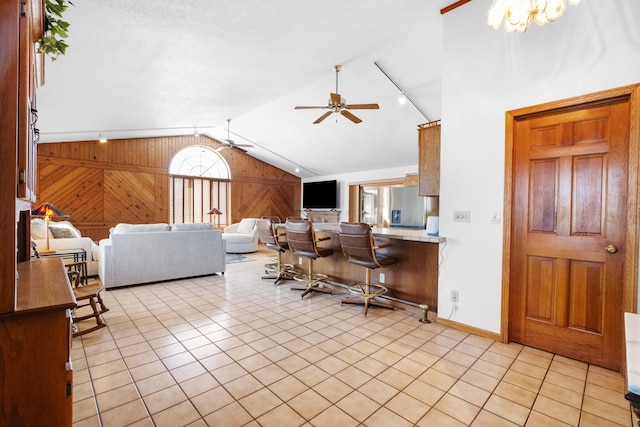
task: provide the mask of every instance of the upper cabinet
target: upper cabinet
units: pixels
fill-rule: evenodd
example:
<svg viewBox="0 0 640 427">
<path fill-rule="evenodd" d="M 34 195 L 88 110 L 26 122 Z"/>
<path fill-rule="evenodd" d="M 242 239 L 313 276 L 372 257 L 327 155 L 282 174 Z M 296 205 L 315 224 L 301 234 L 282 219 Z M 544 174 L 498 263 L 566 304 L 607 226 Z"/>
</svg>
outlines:
<svg viewBox="0 0 640 427">
<path fill-rule="evenodd" d="M 419 187 L 418 191 L 420 196 L 439 196 L 440 176 L 440 141 L 441 131 L 440 120 L 418 125 L 419 145 Z"/>
</svg>

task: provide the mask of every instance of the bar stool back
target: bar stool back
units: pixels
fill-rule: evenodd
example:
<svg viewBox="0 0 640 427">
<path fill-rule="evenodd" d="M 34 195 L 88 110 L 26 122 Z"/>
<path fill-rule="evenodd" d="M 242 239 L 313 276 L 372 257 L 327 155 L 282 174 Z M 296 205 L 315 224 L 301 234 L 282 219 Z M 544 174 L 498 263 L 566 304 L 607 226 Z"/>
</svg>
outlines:
<svg viewBox="0 0 640 427">
<path fill-rule="evenodd" d="M 271 218 L 264 218 L 257 220 L 256 225 L 260 241 L 264 244 L 266 248 L 273 250 L 277 252 L 274 262 L 265 265 L 265 269 L 268 274 L 261 279 L 274 279 L 274 285 L 278 285 L 281 281 L 293 278 L 291 271 L 294 265 L 282 263 L 282 253 L 289 249 L 286 239 L 286 235 L 283 231 L 279 232 Z"/>
<path fill-rule="evenodd" d="M 371 228 L 367 223 L 348 223 L 344 222 L 339 224 L 339 236 L 343 253 L 349 262 L 366 268 L 366 277 L 365 282 L 355 284 L 349 287 L 349 293 L 353 293 L 361 299 L 343 299 L 341 303 L 358 304 L 364 304 L 365 308 L 364 313 L 366 318 L 369 305 L 393 309 L 391 304 L 372 300 L 388 292 L 388 288 L 379 284 L 371 284 L 371 271 L 377 268 L 389 266 L 397 262 L 396 258 L 377 253 L 378 249 L 393 246 L 389 243 L 375 246 Z"/>
<path fill-rule="evenodd" d="M 308 266 L 306 274 L 297 274 L 293 278 L 306 286 L 292 287 L 291 290 L 303 290 L 302 297 L 313 291 L 328 293 L 332 293 L 331 289 L 323 286 L 321 282 L 327 279 L 327 275 L 313 272 L 313 260 L 322 257 L 333 255 L 333 249 L 318 247 L 317 242 L 331 239 L 328 237 L 317 239 L 313 230 L 312 222 L 304 220 L 292 220 L 288 219 L 285 224 L 286 235 L 288 244 L 294 255 L 305 257 L 308 259 Z"/>
</svg>

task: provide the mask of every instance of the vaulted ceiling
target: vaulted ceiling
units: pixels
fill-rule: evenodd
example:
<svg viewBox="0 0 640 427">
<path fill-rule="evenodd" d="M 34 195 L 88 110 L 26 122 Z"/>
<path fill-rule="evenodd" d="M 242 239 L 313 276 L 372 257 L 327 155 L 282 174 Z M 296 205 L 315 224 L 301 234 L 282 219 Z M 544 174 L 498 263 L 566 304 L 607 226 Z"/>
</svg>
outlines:
<svg viewBox="0 0 640 427">
<path fill-rule="evenodd" d="M 74 1 L 64 17 L 71 23 L 67 54 L 45 65 L 46 84 L 37 91 L 41 142 L 74 141 L 95 141 L 101 131 L 109 139 L 192 134 L 194 130 L 219 140 L 227 139 L 227 119 L 231 119 L 229 136 L 237 143 L 254 143 L 255 149 L 247 153 L 303 178 L 417 164 L 417 125 L 440 117 L 440 65 L 442 57 L 442 9 L 453 0 L 335 0 L 313 1 L 289 0 L 192 0 L 186 1 L 114 0 L 106 1 Z M 319 124 L 311 124 L 327 110 L 293 110 L 296 105 L 324 106 L 336 87 L 335 64 L 343 65 L 339 77 L 339 91 L 348 103 L 378 103 L 381 109 L 352 111 L 363 121 L 357 125 L 336 113 Z M 398 104 L 399 91 L 388 77 L 404 90 L 413 103 Z"/>
</svg>

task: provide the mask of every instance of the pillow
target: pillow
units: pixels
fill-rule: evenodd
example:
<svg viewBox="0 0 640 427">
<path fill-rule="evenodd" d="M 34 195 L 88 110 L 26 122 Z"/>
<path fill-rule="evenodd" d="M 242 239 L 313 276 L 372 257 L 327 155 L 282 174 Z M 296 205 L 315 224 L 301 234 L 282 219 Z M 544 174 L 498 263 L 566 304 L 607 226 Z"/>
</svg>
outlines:
<svg viewBox="0 0 640 427">
<path fill-rule="evenodd" d="M 46 225 L 44 219 L 40 218 L 31 218 L 31 238 L 35 240 L 44 240 L 47 238 Z M 49 232 L 49 238 L 54 238 L 50 230 Z"/>
<path fill-rule="evenodd" d="M 113 234 L 123 234 L 135 232 L 153 232 L 170 231 L 170 225 L 165 223 L 149 224 L 129 224 L 121 223 L 117 224 L 113 231 Z"/>
<path fill-rule="evenodd" d="M 52 228 L 64 229 L 68 230 L 71 235 L 72 238 L 78 238 L 82 237 L 81 232 L 74 226 L 70 222 L 65 220 L 66 221 L 62 221 L 50 222 L 50 230 L 53 234 L 54 233 Z"/>
<path fill-rule="evenodd" d="M 213 230 L 213 224 L 209 223 L 184 223 L 180 224 L 171 224 L 171 231 L 196 231 L 209 230 Z"/>
<path fill-rule="evenodd" d="M 236 233 L 241 234 L 251 234 L 255 226 L 255 224 L 256 220 L 252 218 L 246 218 L 242 219 L 236 231 Z"/>
<path fill-rule="evenodd" d="M 73 233 L 68 228 L 64 227 L 58 227 L 51 224 L 50 225 L 49 229 L 53 235 L 54 239 L 69 238 L 73 238 L 75 237 Z"/>
</svg>

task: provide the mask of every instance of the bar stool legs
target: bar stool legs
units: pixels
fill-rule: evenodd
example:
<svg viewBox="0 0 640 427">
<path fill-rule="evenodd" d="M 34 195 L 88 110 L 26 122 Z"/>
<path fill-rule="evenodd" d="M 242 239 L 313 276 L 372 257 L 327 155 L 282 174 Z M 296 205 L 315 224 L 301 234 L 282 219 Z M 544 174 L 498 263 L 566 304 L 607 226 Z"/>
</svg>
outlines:
<svg viewBox="0 0 640 427">
<path fill-rule="evenodd" d="M 264 266 L 266 274 L 262 276 L 262 279 L 273 279 L 276 286 L 280 284 L 284 280 L 289 280 L 294 278 L 293 270 L 294 266 L 291 264 L 283 264 L 281 261 L 281 256 L 282 252 L 278 251 L 277 255 L 270 257 L 273 261 L 268 263 Z"/>
<path fill-rule="evenodd" d="M 305 286 L 292 286 L 290 290 L 302 290 L 301 298 L 302 298 L 311 292 L 332 293 L 331 289 L 322 287 L 322 281 L 327 279 L 328 275 L 317 273 L 313 273 L 313 259 L 309 257 L 308 260 L 308 268 L 306 274 L 298 274 L 294 276 L 294 279 L 299 282 L 304 283 Z"/>
<path fill-rule="evenodd" d="M 358 283 L 348 287 L 348 295 L 353 292 L 359 299 L 342 299 L 341 303 L 354 304 L 364 304 L 364 315 L 366 316 L 370 305 L 378 307 L 393 309 L 392 304 L 373 300 L 373 299 L 382 295 L 388 292 L 389 289 L 379 284 L 371 284 L 371 269 L 366 267 L 366 278 L 364 283 Z"/>
</svg>

